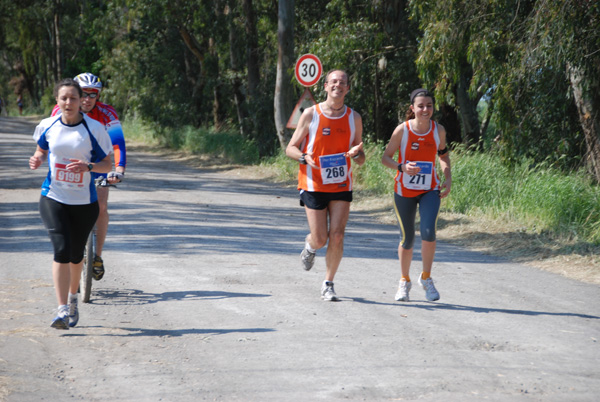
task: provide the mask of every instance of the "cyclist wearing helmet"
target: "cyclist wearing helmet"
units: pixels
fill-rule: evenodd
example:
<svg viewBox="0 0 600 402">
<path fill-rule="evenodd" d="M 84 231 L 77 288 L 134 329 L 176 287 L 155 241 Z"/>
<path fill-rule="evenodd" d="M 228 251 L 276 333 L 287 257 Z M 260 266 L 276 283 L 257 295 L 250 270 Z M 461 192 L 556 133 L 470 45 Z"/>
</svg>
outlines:
<svg viewBox="0 0 600 402">
<path fill-rule="evenodd" d="M 114 153 L 115 170 L 107 174 L 94 174 L 95 178 L 100 177 L 106 177 L 109 183 L 114 184 L 123 180 L 126 167 L 126 148 L 122 127 L 117 114 L 113 107 L 98 101 L 103 84 L 97 76 L 87 72 L 78 75 L 74 80 L 79 83 L 83 91 L 83 96 L 81 100 L 81 110 L 88 116 L 104 125 L 111 139 Z M 93 268 L 93 279 L 101 280 L 105 271 L 101 256 L 108 228 L 109 216 L 107 207 L 109 191 L 109 187 L 98 187 L 97 192 L 100 211 L 96 224 L 96 232 L 97 238 L 96 253 Z M 60 109 L 57 104 L 52 111 L 52 116 L 60 114 Z"/>
</svg>

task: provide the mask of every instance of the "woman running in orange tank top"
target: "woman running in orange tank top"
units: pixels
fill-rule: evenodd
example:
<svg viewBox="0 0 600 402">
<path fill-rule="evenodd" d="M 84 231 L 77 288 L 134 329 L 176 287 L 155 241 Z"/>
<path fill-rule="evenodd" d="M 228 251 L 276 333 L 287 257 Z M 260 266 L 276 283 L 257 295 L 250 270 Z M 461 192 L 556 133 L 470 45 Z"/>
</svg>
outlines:
<svg viewBox="0 0 600 402">
<path fill-rule="evenodd" d="M 431 120 L 434 109 L 434 99 L 432 93 L 421 88 L 411 92 L 408 119 L 394 130 L 382 158 L 382 164 L 396 170 L 394 201 L 395 209 L 401 232 L 401 241 L 397 249 L 402 273 L 395 299 L 399 301 L 409 301 L 409 295 L 412 285 L 409 274 L 413 253 L 416 211 L 418 206 L 420 217 L 420 228 L 422 244 L 421 250 L 423 265 L 423 270 L 418 281 L 425 291 L 426 299 L 430 301 L 439 300 L 440 296 L 430 275 L 436 248 L 436 226 L 441 200 L 451 192 L 451 171 L 449 154 L 446 142 L 446 132 L 444 127 Z M 440 169 L 443 173 L 445 180 L 441 183 L 436 171 L 436 159 L 438 159 Z M 393 159 L 397 152 L 398 158 Z"/>
</svg>

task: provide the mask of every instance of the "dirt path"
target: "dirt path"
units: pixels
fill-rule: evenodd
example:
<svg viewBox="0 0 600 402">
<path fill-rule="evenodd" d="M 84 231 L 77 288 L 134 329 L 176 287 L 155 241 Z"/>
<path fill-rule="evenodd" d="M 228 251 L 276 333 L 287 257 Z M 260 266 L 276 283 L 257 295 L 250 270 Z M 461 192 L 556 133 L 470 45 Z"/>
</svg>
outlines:
<svg viewBox="0 0 600 402">
<path fill-rule="evenodd" d="M 91 303 L 82 306 L 79 326 L 66 332 L 50 329 L 55 301 L 50 272 L 51 248 L 36 209 L 45 169 L 29 171 L 26 160 L 34 150 L 31 124 L 21 120 L 0 118 L 0 300 L 0 401 L 78 400 L 93 401 L 243 401 L 394 400 L 595 401 L 600 390 L 600 287 L 440 242 L 433 274 L 442 299 L 434 304 L 424 301 L 423 292 L 415 285 L 410 304 L 393 301 L 399 273 L 396 254 L 397 226 L 379 224 L 368 212 L 352 211 L 347 233 L 345 255 L 335 283 L 340 303 L 325 303 L 318 296 L 324 273 L 324 254 L 320 250 L 314 270 L 306 272 L 300 268 L 299 257 L 307 225 L 294 190 L 214 170 L 202 170 L 136 150 L 130 152 L 126 182 L 111 192 L 111 226 L 104 256 L 108 274 L 95 284 Z M 419 255 L 416 249 L 413 273 L 419 272 Z"/>
</svg>

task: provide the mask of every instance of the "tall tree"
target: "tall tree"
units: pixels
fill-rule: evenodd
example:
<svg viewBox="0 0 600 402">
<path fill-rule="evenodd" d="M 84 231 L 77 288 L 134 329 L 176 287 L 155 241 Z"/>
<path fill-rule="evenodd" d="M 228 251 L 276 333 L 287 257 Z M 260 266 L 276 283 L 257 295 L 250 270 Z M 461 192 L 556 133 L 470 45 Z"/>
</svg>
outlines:
<svg viewBox="0 0 600 402">
<path fill-rule="evenodd" d="M 258 35 L 256 23 L 256 17 L 252 0 L 243 0 L 243 11 L 245 18 L 245 28 L 247 57 L 247 71 L 248 95 L 251 99 L 255 99 L 257 89 L 260 84 L 259 48 L 258 41 Z"/>
<path fill-rule="evenodd" d="M 423 32 L 419 47 L 419 55 L 416 61 L 420 75 L 428 87 L 434 88 L 438 100 L 458 109 L 462 130 L 462 142 L 471 145 L 479 145 L 484 134 L 477 109 L 480 99 L 494 86 L 494 78 L 501 74 L 503 64 L 507 59 L 505 30 L 519 12 L 518 0 L 507 0 L 503 1 L 481 0 L 470 1 L 464 0 L 417 1 L 413 0 L 411 4 L 411 15 L 418 21 Z"/>
<path fill-rule="evenodd" d="M 54 39 L 55 67 L 55 73 L 54 80 L 57 81 L 63 76 L 64 62 L 62 41 L 61 40 L 61 24 L 62 4 L 61 0 L 53 0 L 53 23 Z"/>
<path fill-rule="evenodd" d="M 278 47 L 277 74 L 275 86 L 274 103 L 274 117 L 278 140 L 282 150 L 286 147 L 292 135 L 286 127 L 287 122 L 293 110 L 293 95 L 294 93 L 291 81 L 292 79 L 291 72 L 295 62 L 294 53 L 294 0 L 280 0 L 278 7 Z"/>
<path fill-rule="evenodd" d="M 373 0 L 373 18 L 375 23 L 374 31 L 381 33 L 379 38 L 375 39 L 371 54 L 364 57 L 376 59 L 374 87 L 374 110 L 372 111 L 374 120 L 374 139 L 387 141 L 397 124 L 404 120 L 409 101 L 409 93 L 420 85 L 414 61 L 417 54 L 417 26 L 409 20 L 409 16 L 406 0 Z"/>
<path fill-rule="evenodd" d="M 586 153 L 583 161 L 596 181 L 600 183 L 600 17 L 600 5 L 599 1 L 579 0 L 546 0 L 537 2 L 530 18 L 530 27 L 524 49 L 523 62 L 530 71 L 540 65 L 562 71 L 570 84 L 586 146 Z"/>
<path fill-rule="evenodd" d="M 572 169 L 586 166 L 593 177 L 600 182 L 599 110 L 600 106 L 600 32 L 597 28 L 600 22 L 600 3 L 591 1 L 563 0 L 538 0 L 520 3 L 522 11 L 512 26 L 510 42 L 510 58 L 506 64 L 503 75 L 496 81 L 494 123 L 499 130 L 498 144 L 506 160 L 511 161 L 527 158 L 535 162 L 549 163 L 564 169 Z"/>
<path fill-rule="evenodd" d="M 239 18 L 235 0 L 228 0 L 227 20 L 229 29 L 229 49 L 231 76 L 231 82 L 237 117 L 239 130 L 242 135 L 246 134 L 246 122 L 247 114 L 245 102 L 245 97 L 243 89 L 243 77 L 242 68 L 243 56 L 245 48 L 240 43 L 243 36 L 237 26 L 237 21 Z"/>
<path fill-rule="evenodd" d="M 597 182 L 600 183 L 600 94 L 599 96 L 600 86 L 594 84 L 594 80 L 598 81 L 598 75 L 600 71 L 590 72 L 596 76 L 590 76 L 589 70 L 579 67 L 568 65 L 567 68 L 579 117 L 584 134 L 587 151 L 586 156 L 584 160 Z"/>
</svg>

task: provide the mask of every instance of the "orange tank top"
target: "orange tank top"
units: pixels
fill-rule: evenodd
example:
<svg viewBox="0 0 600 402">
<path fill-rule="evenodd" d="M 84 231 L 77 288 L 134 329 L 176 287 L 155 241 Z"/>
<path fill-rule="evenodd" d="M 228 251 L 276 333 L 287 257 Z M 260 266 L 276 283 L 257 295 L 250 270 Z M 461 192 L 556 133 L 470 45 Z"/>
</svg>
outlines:
<svg viewBox="0 0 600 402">
<path fill-rule="evenodd" d="M 439 189 L 439 178 L 436 171 L 436 159 L 440 141 L 436 122 L 431 121 L 430 128 L 428 132 L 424 134 L 416 134 L 410 127 L 409 121 L 406 121 L 398 156 L 398 163 L 405 164 L 409 162 L 417 162 L 421 170 L 418 174 L 411 176 L 403 172 L 398 171 L 395 178 L 395 191 L 398 195 L 406 197 L 415 197 L 428 191 Z"/>
<path fill-rule="evenodd" d="M 354 112 L 351 108 L 344 106 L 345 110 L 343 115 L 336 117 L 327 116 L 321 111 L 320 104 L 316 104 L 308 134 L 302 143 L 300 148 L 303 153 L 312 152 L 313 159 L 320 169 L 314 169 L 310 166 L 301 164 L 299 168 L 298 181 L 298 189 L 313 192 L 340 192 L 352 190 L 352 176 L 351 159 L 342 155 L 349 150 L 354 142 L 355 134 Z"/>
</svg>

